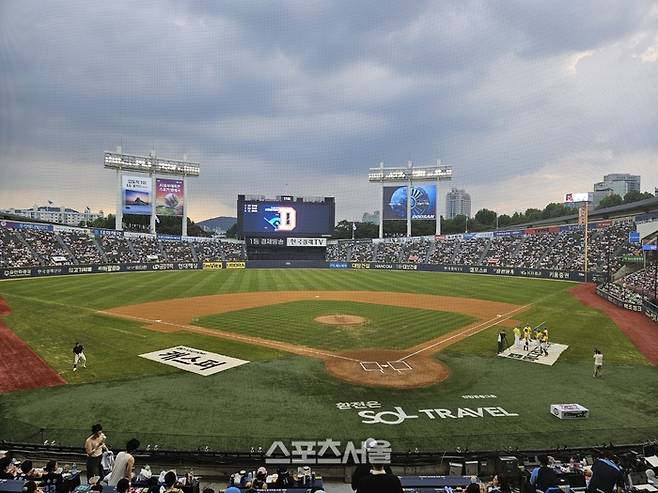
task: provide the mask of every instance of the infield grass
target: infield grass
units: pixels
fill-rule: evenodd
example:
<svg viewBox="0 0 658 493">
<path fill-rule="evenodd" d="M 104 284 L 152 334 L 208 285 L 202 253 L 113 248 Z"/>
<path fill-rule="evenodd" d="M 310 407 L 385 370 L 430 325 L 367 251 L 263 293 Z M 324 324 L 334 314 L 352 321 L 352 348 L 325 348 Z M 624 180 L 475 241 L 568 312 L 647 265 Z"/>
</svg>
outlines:
<svg viewBox="0 0 658 493">
<path fill-rule="evenodd" d="M 197 319 L 192 323 L 201 326 L 317 348 L 333 350 L 342 350 L 374 347 L 388 349 L 403 349 L 434 338 L 466 325 L 476 319 L 462 314 L 364 303 L 331 301 L 296 301 L 208 316 Z M 333 314 L 353 315 L 365 318 L 366 322 L 362 325 L 344 326 L 329 325 L 317 322 L 314 318 Z"/>
</svg>

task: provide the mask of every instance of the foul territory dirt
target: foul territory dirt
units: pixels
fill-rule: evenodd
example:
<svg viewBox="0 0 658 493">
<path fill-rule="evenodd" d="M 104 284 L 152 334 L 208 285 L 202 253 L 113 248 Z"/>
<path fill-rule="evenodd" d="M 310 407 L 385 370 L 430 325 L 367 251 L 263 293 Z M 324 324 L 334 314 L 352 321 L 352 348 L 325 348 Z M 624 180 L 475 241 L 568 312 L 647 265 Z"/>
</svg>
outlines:
<svg viewBox="0 0 658 493">
<path fill-rule="evenodd" d="M 452 297 L 392 292 L 332 291 L 294 291 L 290 292 L 257 292 L 228 294 L 175 299 L 119 307 L 101 312 L 115 316 L 141 321 L 154 330 L 171 332 L 183 330 L 238 341 L 316 358 L 323 360 L 329 373 L 348 382 L 359 385 L 398 388 L 418 388 L 438 383 L 448 377 L 449 371 L 444 365 L 432 358 L 433 354 L 462 339 L 495 325 L 509 325 L 511 317 L 527 308 L 507 303 Z M 406 350 L 394 351 L 377 348 L 374 340 L 372 348 L 339 353 L 287 343 L 192 325 L 193 320 L 202 316 L 301 300 L 320 300 L 347 301 L 461 313 L 473 316 L 478 321 L 437 338 Z M 347 315 L 336 314 L 328 317 L 334 320 L 340 320 Z"/>
<path fill-rule="evenodd" d="M 658 366 L 658 326 L 650 320 L 643 314 L 626 310 L 615 305 L 598 296 L 595 292 L 596 288 L 594 284 L 581 284 L 571 289 L 572 294 L 585 305 L 599 310 L 606 314 L 611 319 L 636 347 L 654 366 Z"/>
<path fill-rule="evenodd" d="M 30 347 L 4 324 L 2 317 L 10 314 L 10 307 L 0 298 L 0 376 L 0 393 L 4 393 L 19 390 L 56 386 L 66 383 L 64 379 L 47 365 Z"/>
</svg>

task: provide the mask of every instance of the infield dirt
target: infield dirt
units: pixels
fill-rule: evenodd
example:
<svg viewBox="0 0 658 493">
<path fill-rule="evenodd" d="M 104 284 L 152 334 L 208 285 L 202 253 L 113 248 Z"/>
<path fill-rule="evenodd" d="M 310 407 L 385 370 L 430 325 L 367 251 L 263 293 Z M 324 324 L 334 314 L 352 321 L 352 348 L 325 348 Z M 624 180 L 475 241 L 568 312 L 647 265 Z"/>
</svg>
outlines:
<svg viewBox="0 0 658 493">
<path fill-rule="evenodd" d="M 285 291 L 281 292 L 251 292 L 172 299 L 135 305 L 123 306 L 101 312 L 107 314 L 144 322 L 151 330 L 171 332 L 182 330 L 271 348 L 323 360 L 329 373 L 347 382 L 358 385 L 397 388 L 417 388 L 436 384 L 446 379 L 450 373 L 447 367 L 431 356 L 437 352 L 469 336 L 498 324 L 509 326 L 511 317 L 526 308 L 507 303 L 454 297 L 392 292 L 344 291 Z M 377 348 L 374 340 L 372 348 L 340 353 L 213 329 L 191 325 L 199 317 L 300 300 L 320 300 L 347 301 L 467 314 L 478 320 L 469 325 L 405 350 L 394 351 Z M 375 363 L 364 366 L 363 362 Z"/>
</svg>

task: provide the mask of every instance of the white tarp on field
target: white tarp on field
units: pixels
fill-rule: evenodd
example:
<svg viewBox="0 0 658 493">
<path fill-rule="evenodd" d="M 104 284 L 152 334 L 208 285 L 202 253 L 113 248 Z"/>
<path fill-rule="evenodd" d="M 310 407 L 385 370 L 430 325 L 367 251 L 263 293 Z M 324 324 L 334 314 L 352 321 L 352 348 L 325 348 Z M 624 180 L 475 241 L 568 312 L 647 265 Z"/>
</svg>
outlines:
<svg viewBox="0 0 658 493">
<path fill-rule="evenodd" d="M 513 359 L 552 366 L 558 359 L 561 353 L 567 349 L 568 349 L 568 345 L 553 343 L 548 343 L 547 348 L 548 356 L 541 355 L 539 348 L 534 341 L 531 341 L 528 352 L 513 345 L 506 349 L 497 356 Z"/>
<path fill-rule="evenodd" d="M 212 375 L 222 371 L 249 363 L 248 361 L 184 346 L 177 346 L 169 348 L 142 354 L 138 356 L 153 361 L 205 376 Z"/>
</svg>

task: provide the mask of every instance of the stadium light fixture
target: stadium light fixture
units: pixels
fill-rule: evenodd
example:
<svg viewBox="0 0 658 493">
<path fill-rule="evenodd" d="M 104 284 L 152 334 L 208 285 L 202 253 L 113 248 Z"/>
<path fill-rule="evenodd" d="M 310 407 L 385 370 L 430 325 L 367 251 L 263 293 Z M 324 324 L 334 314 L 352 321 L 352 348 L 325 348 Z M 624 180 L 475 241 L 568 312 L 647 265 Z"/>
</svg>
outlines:
<svg viewBox="0 0 658 493">
<path fill-rule="evenodd" d="M 180 160 L 164 159 L 159 157 L 147 156 L 142 156 L 113 152 L 105 152 L 104 159 L 104 168 L 126 171 L 133 171 L 145 173 L 152 173 L 182 176 L 199 176 L 199 171 L 200 167 L 199 163 Z"/>
</svg>

